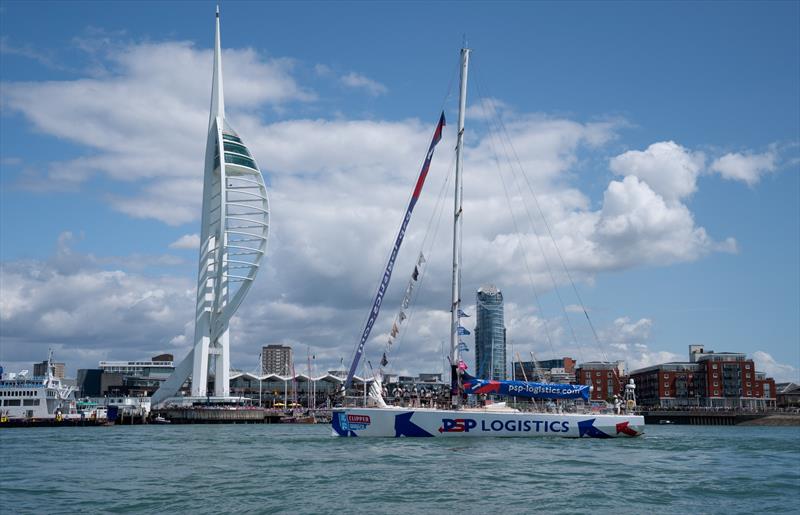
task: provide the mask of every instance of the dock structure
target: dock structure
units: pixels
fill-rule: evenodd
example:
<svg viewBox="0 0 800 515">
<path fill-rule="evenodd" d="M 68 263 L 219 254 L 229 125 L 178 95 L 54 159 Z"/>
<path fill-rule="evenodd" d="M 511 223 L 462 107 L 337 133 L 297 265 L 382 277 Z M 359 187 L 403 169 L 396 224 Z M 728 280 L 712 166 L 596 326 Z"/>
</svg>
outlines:
<svg viewBox="0 0 800 515">
<path fill-rule="evenodd" d="M 688 425 L 800 425 L 800 415 L 778 415 L 772 412 L 711 411 L 672 411 L 658 410 L 648 411 L 644 410 L 642 414 L 645 419 L 645 423 L 649 425 L 667 424 Z"/>
<path fill-rule="evenodd" d="M 280 418 L 273 415 L 263 408 L 231 409 L 223 407 L 202 408 L 194 407 L 170 407 L 153 410 L 152 416 L 160 416 L 174 424 L 251 424 L 279 422 Z"/>
</svg>

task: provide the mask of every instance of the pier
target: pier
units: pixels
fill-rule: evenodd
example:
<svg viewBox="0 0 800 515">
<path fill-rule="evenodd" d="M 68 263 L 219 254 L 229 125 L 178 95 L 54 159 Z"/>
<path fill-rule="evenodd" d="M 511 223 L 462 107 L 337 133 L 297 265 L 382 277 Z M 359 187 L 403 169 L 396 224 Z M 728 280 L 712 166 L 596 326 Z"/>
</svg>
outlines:
<svg viewBox="0 0 800 515">
<path fill-rule="evenodd" d="M 647 425 L 665 424 L 692 425 L 758 425 L 762 426 L 783 425 L 800 425 L 800 414 L 783 414 L 771 412 L 710 411 L 673 411 L 656 410 L 652 411 L 641 411 Z"/>
<path fill-rule="evenodd" d="M 274 417 L 264 409 L 260 408 L 235 409 L 225 408 L 170 407 L 151 411 L 151 417 L 161 416 L 172 423 L 179 424 L 248 424 L 278 422 L 279 418 Z"/>
</svg>

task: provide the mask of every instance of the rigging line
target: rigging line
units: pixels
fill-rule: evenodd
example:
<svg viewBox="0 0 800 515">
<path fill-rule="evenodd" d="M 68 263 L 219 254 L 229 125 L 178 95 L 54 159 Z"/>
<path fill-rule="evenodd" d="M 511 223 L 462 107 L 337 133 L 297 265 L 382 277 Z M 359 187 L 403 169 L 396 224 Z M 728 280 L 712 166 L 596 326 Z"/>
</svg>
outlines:
<svg viewBox="0 0 800 515">
<path fill-rule="evenodd" d="M 505 143 L 499 130 L 501 122 L 500 117 L 492 106 L 493 119 L 487 115 L 487 119 L 494 120 L 498 128 L 498 137 L 505 153 L 514 184 L 519 194 L 522 203 L 529 220 L 531 229 L 536 237 L 537 244 L 547 269 L 552 285 L 557 297 L 563 313 L 573 341 L 576 346 L 580 359 L 583 360 L 582 345 L 578 339 L 573 325 L 565 306 L 564 302 L 549 260 L 542 244 L 541 237 L 537 229 L 529 208 L 517 179 L 517 174 L 512 163 L 507 149 Z M 480 81 L 476 78 L 476 82 L 480 90 Z M 506 131 L 506 137 L 510 140 Z"/>
<path fill-rule="evenodd" d="M 517 236 L 519 244 L 522 249 L 523 260 L 536 304 L 542 317 L 543 323 L 548 344 L 553 355 L 556 355 L 551 334 L 538 292 L 536 288 L 529 262 L 526 246 L 522 237 L 518 222 L 513 210 L 512 203 L 505 180 L 502 174 L 499 160 L 493 140 L 495 136 L 489 124 L 490 117 L 486 111 L 486 102 L 481 102 L 481 107 L 484 112 L 484 118 L 487 122 L 488 134 L 489 135 L 488 142 L 494 156 L 498 175 L 500 177 L 504 193 L 508 202 L 509 209 Z M 481 100 L 485 98 L 482 94 L 480 86 L 476 76 L 476 84 L 478 91 L 478 95 Z"/>
<path fill-rule="evenodd" d="M 544 214 L 540 204 L 522 164 L 512 140 L 504 123 L 498 118 L 500 126 L 508 142 L 521 173 L 534 200 L 537 209 L 553 244 L 557 255 L 583 312 L 593 335 L 593 337 L 605 361 L 609 362 L 605 349 L 600 339 L 579 292 L 564 259 L 556 240 L 553 235 L 550 224 Z M 614 372 L 620 384 L 622 384 L 621 378 L 615 368 Z M 565 318 L 570 319 L 565 309 Z"/>
<path fill-rule="evenodd" d="M 430 246 L 426 256 L 426 262 L 430 262 L 434 254 L 435 242 L 444 212 L 444 198 L 455 163 L 455 157 L 453 156 L 438 195 L 434 208 L 431 215 L 423 242 L 421 246 L 421 252 L 425 253 L 427 240 L 434 220 L 436 220 Z M 424 266 L 417 280 L 418 287 L 412 290 L 412 298 L 408 301 L 411 308 L 407 314 L 406 325 L 407 327 L 411 325 L 411 321 L 416 310 L 416 304 L 414 301 L 420 294 L 423 289 L 424 279 L 427 273 L 428 267 Z M 405 338 L 406 331 L 402 331 L 399 338 L 394 343 L 394 347 L 400 347 Z M 391 355 L 392 346 L 387 343 L 384 348 L 387 358 Z M 398 320 L 397 314 L 394 320 Z"/>
</svg>

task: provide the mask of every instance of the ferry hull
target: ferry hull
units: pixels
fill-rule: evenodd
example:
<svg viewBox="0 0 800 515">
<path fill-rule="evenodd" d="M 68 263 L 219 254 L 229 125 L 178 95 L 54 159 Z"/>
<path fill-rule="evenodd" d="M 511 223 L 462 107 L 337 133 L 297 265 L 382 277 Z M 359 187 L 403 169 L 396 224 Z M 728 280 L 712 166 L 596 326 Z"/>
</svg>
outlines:
<svg viewBox="0 0 800 515">
<path fill-rule="evenodd" d="M 483 437 L 489 436 L 504 437 L 557 437 L 578 438 L 582 437 L 597 438 L 634 437 L 643 434 L 645 425 L 643 416 L 595 414 L 559 414 L 479 410 L 455 410 L 386 408 L 341 408 L 332 410 L 332 436 L 369 437 Z"/>
</svg>

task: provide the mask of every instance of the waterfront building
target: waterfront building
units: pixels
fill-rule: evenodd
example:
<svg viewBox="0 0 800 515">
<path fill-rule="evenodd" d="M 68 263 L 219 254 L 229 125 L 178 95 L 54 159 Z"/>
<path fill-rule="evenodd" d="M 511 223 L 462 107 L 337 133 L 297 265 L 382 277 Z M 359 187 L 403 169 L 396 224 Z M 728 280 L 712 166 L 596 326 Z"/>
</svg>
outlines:
<svg viewBox="0 0 800 515">
<path fill-rule="evenodd" d="M 517 361 L 512 363 L 513 379 L 522 381 L 524 380 L 533 381 L 541 375 L 544 375 L 544 380 L 548 382 L 568 384 L 574 382 L 576 361 L 568 356 L 560 359 L 555 359 L 531 361 Z"/>
<path fill-rule="evenodd" d="M 77 373 L 77 386 L 80 397 L 98 397 L 102 395 L 102 381 L 103 371 L 99 369 L 79 369 Z"/>
<path fill-rule="evenodd" d="M 292 368 L 293 358 L 292 347 L 281 345 L 268 345 L 262 347 L 261 358 L 261 370 L 262 374 L 274 374 L 286 376 L 292 374 Z"/>
<path fill-rule="evenodd" d="M 126 361 L 100 361 L 97 369 L 79 369 L 77 376 L 77 386 L 82 397 L 96 397 L 110 395 L 150 396 L 170 377 L 174 370 L 173 354 L 160 354 L 148 360 Z"/>
<path fill-rule="evenodd" d="M 776 403 L 778 407 L 785 408 L 800 408 L 800 385 L 792 382 L 780 383 L 776 384 Z"/>
<path fill-rule="evenodd" d="M 229 322 L 241 304 L 254 281 L 267 245 L 270 215 L 266 188 L 259 167 L 243 140 L 230 125 L 225 115 L 219 11 L 217 7 L 215 26 L 214 60 L 211 94 L 211 104 L 206 143 L 200 245 L 196 299 L 194 342 L 193 348 L 171 376 L 152 397 L 154 406 L 175 395 L 191 376 L 191 396 L 195 398 L 213 398 L 218 402 L 237 401 L 230 398 L 230 339 Z"/>
<path fill-rule="evenodd" d="M 120 373 L 126 376 L 148 377 L 151 376 L 169 376 L 174 369 L 174 363 L 172 354 L 161 354 L 148 360 L 134 361 L 99 361 L 98 368 L 104 372 L 113 373 Z"/>
<path fill-rule="evenodd" d="M 64 379 L 65 377 L 65 363 L 52 362 L 50 365 L 52 374 L 55 378 Z M 36 377 L 44 377 L 48 375 L 47 371 L 48 363 L 46 360 L 39 363 L 33 364 L 33 375 Z"/>
<path fill-rule="evenodd" d="M 501 291 L 493 285 L 486 285 L 478 289 L 476 297 L 477 303 L 476 324 L 474 328 L 475 352 L 476 367 L 475 376 L 482 379 L 501 380 L 506 379 L 506 329 L 504 325 L 504 315 L 503 296 Z"/>
<path fill-rule="evenodd" d="M 418 383 L 442 383 L 442 373 L 420 373 L 418 376 Z"/>
<path fill-rule="evenodd" d="M 261 403 L 264 407 L 281 408 L 291 407 L 295 403 L 304 408 L 315 407 L 331 407 L 329 403 L 333 397 L 339 393 L 345 381 L 345 377 L 329 373 L 321 376 L 310 377 L 306 374 L 283 375 L 273 374 L 264 374 L 260 375 L 248 373 L 235 372 L 231 374 L 230 390 L 232 395 L 252 399 L 256 404 Z M 346 391 L 346 396 L 363 396 L 365 387 L 372 383 L 372 378 L 363 378 L 355 376 L 350 389 Z"/>
<path fill-rule="evenodd" d="M 575 379 L 578 384 L 589 385 L 593 387 L 591 395 L 591 400 L 598 401 L 611 399 L 615 395 L 622 396 L 622 392 L 626 381 L 624 363 L 622 360 L 613 362 L 602 362 L 598 361 L 581 363 L 575 370 Z"/>
<path fill-rule="evenodd" d="M 683 406 L 699 406 L 729 408 L 760 407 L 776 404 L 776 387 L 774 379 L 766 377 L 765 373 L 756 371 L 754 362 L 743 353 L 706 351 L 701 345 L 689 345 L 689 362 L 682 363 L 678 362 L 657 365 L 633 371 L 631 375 L 637 386 L 637 399 L 640 404 L 645 405 L 666 407 Z"/>
<path fill-rule="evenodd" d="M 700 404 L 700 391 L 699 384 L 703 381 L 700 364 L 694 363 L 672 362 L 639 369 L 632 372 L 630 376 L 637 387 L 636 392 L 638 404 L 645 406 L 652 406 L 671 407 L 696 406 Z"/>
</svg>

